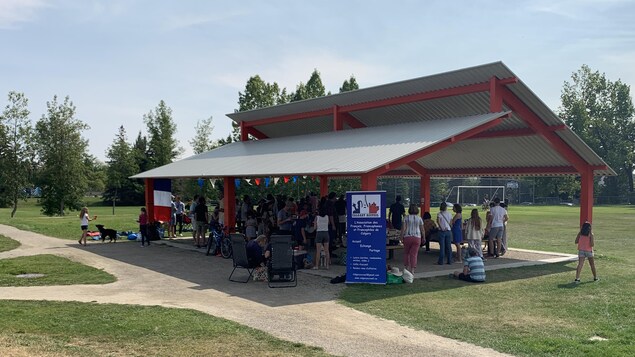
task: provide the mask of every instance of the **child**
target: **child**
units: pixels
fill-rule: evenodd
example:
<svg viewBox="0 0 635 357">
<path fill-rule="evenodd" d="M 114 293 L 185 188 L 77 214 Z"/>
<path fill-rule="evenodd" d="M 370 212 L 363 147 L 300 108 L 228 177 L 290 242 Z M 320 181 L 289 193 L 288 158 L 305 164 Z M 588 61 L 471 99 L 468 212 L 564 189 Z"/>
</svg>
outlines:
<svg viewBox="0 0 635 357">
<path fill-rule="evenodd" d="M 150 242 L 147 236 L 147 225 L 148 219 L 147 212 L 145 207 L 140 208 L 140 214 L 138 219 L 137 222 L 139 223 L 141 239 L 141 246 L 143 247 L 145 242 L 147 241 L 147 245 L 150 246 Z"/>
<path fill-rule="evenodd" d="M 594 279 L 594 281 L 598 281 L 596 270 L 594 262 L 594 255 L 593 251 L 594 243 L 594 237 L 591 229 L 591 225 L 589 222 L 585 222 L 575 240 L 575 242 L 578 246 L 578 251 L 579 262 L 576 271 L 576 277 L 574 281 L 575 285 L 580 283 L 580 275 L 582 268 L 584 264 L 585 258 L 588 258 L 591 268 Z"/>
<path fill-rule="evenodd" d="M 86 240 L 88 226 L 88 222 L 97 219 L 97 218 L 96 214 L 93 219 L 90 219 L 89 213 L 87 207 L 83 207 L 80 213 L 79 217 L 81 221 L 81 225 L 82 235 L 78 243 L 85 246 L 87 245 Z"/>
</svg>

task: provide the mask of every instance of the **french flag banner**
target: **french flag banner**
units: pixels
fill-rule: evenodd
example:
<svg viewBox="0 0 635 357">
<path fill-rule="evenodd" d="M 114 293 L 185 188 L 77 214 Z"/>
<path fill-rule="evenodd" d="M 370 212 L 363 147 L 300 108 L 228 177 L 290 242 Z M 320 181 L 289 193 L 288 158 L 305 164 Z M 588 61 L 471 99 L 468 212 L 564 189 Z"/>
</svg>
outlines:
<svg viewBox="0 0 635 357">
<path fill-rule="evenodd" d="M 172 198 L 171 191 L 171 179 L 154 179 L 154 219 L 159 221 L 166 222 L 170 221 L 171 211 Z"/>
</svg>

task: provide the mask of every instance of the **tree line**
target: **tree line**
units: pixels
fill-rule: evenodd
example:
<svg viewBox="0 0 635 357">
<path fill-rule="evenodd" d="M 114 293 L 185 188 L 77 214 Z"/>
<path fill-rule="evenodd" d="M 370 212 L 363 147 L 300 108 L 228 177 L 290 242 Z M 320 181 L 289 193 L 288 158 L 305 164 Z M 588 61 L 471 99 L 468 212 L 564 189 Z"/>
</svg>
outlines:
<svg viewBox="0 0 635 357">
<path fill-rule="evenodd" d="M 47 112 L 33 125 L 30 119 L 27 97 L 23 93 L 12 91 L 8 93 L 7 104 L 0 117 L 0 207 L 12 207 L 11 216 L 15 214 L 19 201 L 33 194 L 37 187 L 40 192 L 39 199 L 44 215 L 64 215 L 65 211 L 79 209 L 87 193 L 99 194 L 105 204 L 144 205 L 144 181 L 129 179 L 132 175 L 173 162 L 183 150 L 179 147 L 175 136 L 177 129 L 171 109 L 163 100 L 143 117 L 146 133 L 139 132 L 134 141 L 129 141 L 124 125 L 120 127 L 106 153 L 107 160 L 104 164 L 88 153 L 88 141 L 82 137 L 82 132 L 88 129 L 88 125 L 75 117 L 76 108 L 68 96 L 62 102 L 55 96 L 47 105 Z M 617 196 L 630 195 L 633 202 L 633 171 L 635 167 L 635 135 L 634 110 L 629 86 L 619 80 L 611 81 L 603 74 L 584 65 L 563 86 L 560 106 L 556 112 L 574 131 L 619 174 L 615 177 L 609 177 L 596 180 L 596 195 Z M 328 95 L 318 71 L 314 70 L 306 83 L 300 82 L 292 92 L 274 82 L 266 82 L 257 74 L 247 80 L 244 91 L 238 93 L 238 112 Z M 240 139 L 239 127 L 235 125 L 227 137 L 212 141 L 213 121 L 211 117 L 196 122 L 194 137 L 188 142 L 196 155 Z M 543 196 L 559 197 L 566 200 L 579 197 L 580 189 L 579 177 L 568 176 L 564 177 L 545 177 L 536 179 L 536 193 Z M 214 186 L 208 181 L 178 179 L 173 181 L 174 190 L 189 198 L 195 193 L 202 193 L 214 200 L 222 187 Z M 285 184 L 276 185 L 276 192 L 299 197 L 319 190 L 319 182 L 313 178 L 300 176 Z M 258 185 L 238 183 L 237 194 L 259 197 L 268 189 L 265 184 Z M 360 188 L 359 180 L 332 180 L 330 189 L 341 192 Z M 356 79 L 353 75 L 342 83 L 339 92 L 360 89 Z M 446 185 L 436 185 L 441 191 Z"/>
</svg>

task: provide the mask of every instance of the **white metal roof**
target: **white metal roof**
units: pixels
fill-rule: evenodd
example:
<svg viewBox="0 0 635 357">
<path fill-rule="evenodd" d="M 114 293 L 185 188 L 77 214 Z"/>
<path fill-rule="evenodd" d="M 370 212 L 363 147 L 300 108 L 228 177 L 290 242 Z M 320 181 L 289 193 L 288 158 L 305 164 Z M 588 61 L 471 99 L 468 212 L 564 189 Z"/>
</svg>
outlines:
<svg viewBox="0 0 635 357">
<path fill-rule="evenodd" d="M 509 114 L 509 112 L 500 112 L 464 117 L 373 127 L 342 131 L 241 142 L 237 142 L 133 176 L 135 178 L 215 177 L 231 176 L 242 177 L 256 177 L 329 174 L 333 175 L 360 174 L 365 173 L 456 135 Z"/>
</svg>

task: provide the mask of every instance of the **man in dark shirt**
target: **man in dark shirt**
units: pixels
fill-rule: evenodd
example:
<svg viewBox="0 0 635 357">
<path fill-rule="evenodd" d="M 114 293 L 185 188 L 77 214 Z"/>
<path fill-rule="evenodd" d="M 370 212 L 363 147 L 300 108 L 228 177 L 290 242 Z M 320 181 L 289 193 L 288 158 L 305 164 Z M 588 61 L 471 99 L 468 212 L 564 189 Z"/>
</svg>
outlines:
<svg viewBox="0 0 635 357">
<path fill-rule="evenodd" d="M 401 202 L 401 196 L 397 194 L 396 198 L 396 202 L 391 205 L 389 211 L 389 219 L 394 229 L 401 230 L 402 226 L 402 219 L 405 212 L 405 208 Z"/>
<path fill-rule="evenodd" d="M 337 231 L 336 235 L 339 244 L 341 244 L 343 237 L 346 232 L 346 201 L 344 195 L 340 195 L 339 199 L 335 203 L 335 207 L 337 215 Z"/>
</svg>

